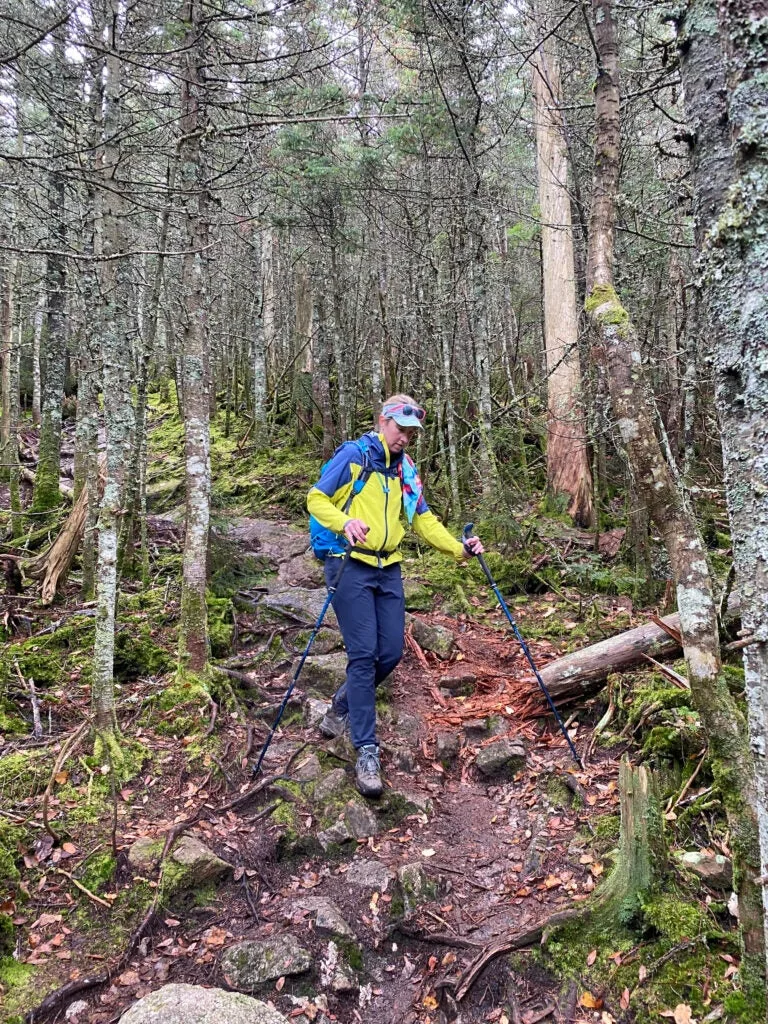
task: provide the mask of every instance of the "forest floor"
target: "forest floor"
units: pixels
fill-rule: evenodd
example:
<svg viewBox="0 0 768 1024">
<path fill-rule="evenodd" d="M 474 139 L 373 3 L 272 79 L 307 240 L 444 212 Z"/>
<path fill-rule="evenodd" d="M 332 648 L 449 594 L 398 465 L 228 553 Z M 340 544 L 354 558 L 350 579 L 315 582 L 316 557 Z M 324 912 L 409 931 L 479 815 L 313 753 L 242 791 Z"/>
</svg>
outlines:
<svg viewBox="0 0 768 1024">
<path fill-rule="evenodd" d="M 8 875 L 0 909 L 13 926 L 13 954 L 0 963 L 5 1021 L 18 1020 L 63 985 L 67 996 L 33 1019 L 110 1024 L 146 993 L 172 982 L 240 989 L 269 1002 L 292 1021 L 386 1024 L 464 1022 L 613 1021 L 674 1016 L 676 1024 L 728 1018 L 727 997 L 737 989 L 738 947 L 723 892 L 681 874 L 659 894 L 654 928 L 596 933 L 586 924 L 532 939 L 511 955 L 496 955 L 500 944 L 563 911 L 585 907 L 611 865 L 618 836 L 618 765 L 633 732 L 615 733 L 609 750 L 593 743 L 592 728 L 608 703 L 600 697 L 570 716 L 569 732 L 587 761 L 581 770 L 541 705 L 531 674 L 487 593 L 467 585 L 460 592 L 465 610 L 446 614 L 445 594 L 428 585 L 420 559 L 406 559 L 413 615 L 406 655 L 378 704 L 386 790 L 380 802 L 364 802 L 351 785 L 354 752 L 345 741 L 323 741 L 314 725 L 339 678 L 338 633 L 323 629 L 255 784 L 251 768 L 307 637 L 320 580 L 302 529 L 280 518 L 279 505 L 260 520 L 219 512 L 212 575 L 230 595 L 211 599 L 218 666 L 205 681 L 171 674 L 178 608 L 179 516 L 171 511 L 151 517 L 154 574 L 151 586 L 125 581 L 118 634 L 119 723 L 125 742 L 119 765 L 100 764 L 88 750 L 90 609 L 79 604 L 75 579 L 52 610 L 5 600 L 17 635 L 8 637 L 1 656 L 0 849 Z M 627 599 L 544 590 L 516 598 L 515 612 L 538 663 L 637 621 Z M 270 942 L 290 934 L 297 944 L 267 982 L 245 983 L 226 952 L 244 941 Z M 678 706 L 663 728 L 685 772 L 672 773 L 674 796 L 689 779 L 702 747 L 686 708 Z M 226 865 L 197 861 L 187 874 L 162 849 L 168 836 L 194 838 Z M 678 841 L 713 854 L 729 852 L 711 811 Z M 28 678 L 34 674 L 44 727 L 42 739 L 30 739 Z M 685 799 L 703 808 L 710 787 L 704 771 Z M 482 770 L 483 757 L 506 743 L 515 756 Z M 429 651 L 435 626 L 442 654 Z M 140 938 L 135 930 L 155 910 Z"/>
</svg>

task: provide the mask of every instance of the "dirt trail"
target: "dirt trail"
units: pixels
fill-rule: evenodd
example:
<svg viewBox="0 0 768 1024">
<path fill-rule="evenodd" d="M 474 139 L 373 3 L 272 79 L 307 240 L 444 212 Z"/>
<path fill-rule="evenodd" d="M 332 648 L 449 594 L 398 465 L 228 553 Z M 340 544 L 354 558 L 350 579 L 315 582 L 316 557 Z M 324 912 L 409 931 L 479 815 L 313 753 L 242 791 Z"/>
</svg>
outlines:
<svg viewBox="0 0 768 1024">
<path fill-rule="evenodd" d="M 125 853 L 137 837 L 162 837 L 171 825 L 202 809 L 204 819 L 187 829 L 235 869 L 197 906 L 194 898 L 165 908 L 157 925 L 113 984 L 84 995 L 88 1005 L 76 1019 L 89 1024 L 112 1024 L 133 1001 L 169 981 L 229 987 L 220 955 L 235 943 L 291 932 L 311 953 L 315 964 L 310 975 L 282 978 L 253 992 L 294 1020 L 381 1024 L 495 1021 L 502 1018 L 504 1006 L 516 1006 L 528 1024 L 565 999 L 557 980 L 520 967 L 513 973 L 503 957 L 488 966 L 458 1007 L 450 996 L 454 981 L 487 943 L 587 899 L 603 866 L 589 857 L 589 817 L 616 811 L 615 760 L 578 772 L 563 739 L 547 719 L 519 718 L 520 707 L 531 708 L 531 680 L 506 633 L 433 613 L 421 613 L 418 619 L 453 630 L 457 646 L 451 661 L 442 661 L 411 643 L 395 675 L 389 703 L 379 716 L 387 790 L 381 802 L 370 805 L 377 820 L 372 834 L 324 853 L 317 840 L 323 808 L 311 797 L 312 784 L 279 793 L 285 813 L 259 817 L 276 798 L 273 792 L 217 815 L 214 809 L 251 785 L 250 767 L 266 727 L 258 725 L 250 761 L 243 758 L 243 724 L 221 715 L 216 725 L 221 750 L 206 774 L 190 775 L 179 741 L 145 732 L 141 739 L 154 749 L 153 773 L 131 785 L 133 807 L 121 807 L 121 837 Z M 340 767 L 351 785 L 354 751 L 343 742 L 322 740 L 315 728 L 299 720 L 280 732 L 265 762 L 266 774 L 280 769 L 297 751 L 288 776 L 299 780 L 321 760 L 321 780 Z M 333 901 L 354 934 L 349 941 L 363 953 L 352 986 L 322 983 L 329 956 L 329 937 L 317 929 L 313 912 L 319 899 Z M 290 531 L 277 557 L 272 534 L 254 523 L 241 519 L 236 536 L 253 550 L 280 563 L 279 586 L 318 577 L 298 553 L 300 536 Z M 474 763 L 478 752 L 503 738 L 522 738 L 527 748 L 526 764 L 511 778 L 484 777 Z M 428 889 L 417 906 L 404 908 L 396 874 L 405 864 L 417 864 Z M 274 706 L 286 686 L 286 665 L 257 674 L 263 692 Z M 88 938 L 74 931 L 64 940 L 78 969 L 92 970 Z M 259 611 L 240 616 L 242 658 L 264 641 L 251 629 Z M 476 677 L 471 692 L 454 696 L 439 684 L 446 675 Z M 458 748 L 445 749 L 445 734 L 460 738 Z M 349 881 L 373 871 L 384 881 Z M 217 766 L 224 774 L 213 784 L 210 774 Z M 296 694 L 306 709 L 306 693 Z"/>
</svg>

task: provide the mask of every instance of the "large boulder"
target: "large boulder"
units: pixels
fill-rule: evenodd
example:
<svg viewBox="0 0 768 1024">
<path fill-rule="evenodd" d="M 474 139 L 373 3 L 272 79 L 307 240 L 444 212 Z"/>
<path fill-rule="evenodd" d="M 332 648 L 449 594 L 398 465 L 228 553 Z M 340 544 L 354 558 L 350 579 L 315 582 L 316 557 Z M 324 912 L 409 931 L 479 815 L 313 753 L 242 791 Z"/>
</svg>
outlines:
<svg viewBox="0 0 768 1024">
<path fill-rule="evenodd" d="M 286 933 L 259 941 L 244 941 L 231 946 L 222 956 L 221 965 L 226 981 L 232 988 L 249 991 L 285 976 L 302 974 L 310 969 L 313 961 L 310 952 L 302 946 L 294 936 Z"/>
<path fill-rule="evenodd" d="M 130 1007 L 120 1019 L 122 1024 L 220 1024 L 288 1024 L 288 1019 L 261 1001 L 241 993 L 187 984 L 169 984 L 150 993 Z"/>
<path fill-rule="evenodd" d="M 162 878 L 163 889 L 168 894 L 191 888 L 196 888 L 217 880 L 231 870 L 231 865 L 219 857 L 197 838 L 186 835 L 181 837 L 164 863 Z"/>
<path fill-rule="evenodd" d="M 325 590 L 315 589 L 290 588 L 265 595 L 260 602 L 260 607 L 270 610 L 278 616 L 284 616 L 292 620 L 310 625 L 314 625 L 318 619 L 325 603 L 327 595 Z M 329 605 L 326 611 L 323 621 L 326 626 L 337 627 L 337 621 L 333 608 Z"/>
<path fill-rule="evenodd" d="M 278 565 L 306 552 L 309 546 L 309 539 L 306 531 L 298 529 L 290 524 L 267 520 L 244 518 L 235 521 L 227 533 L 227 539 L 238 544 L 241 549 L 249 553 L 257 552 L 262 557 Z"/>
</svg>

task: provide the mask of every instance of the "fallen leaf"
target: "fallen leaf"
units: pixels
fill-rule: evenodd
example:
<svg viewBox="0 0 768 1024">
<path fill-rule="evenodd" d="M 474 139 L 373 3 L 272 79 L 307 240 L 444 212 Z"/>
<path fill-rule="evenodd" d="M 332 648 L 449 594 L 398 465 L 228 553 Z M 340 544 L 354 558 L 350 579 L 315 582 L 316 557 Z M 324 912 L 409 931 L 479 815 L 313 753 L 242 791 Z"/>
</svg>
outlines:
<svg viewBox="0 0 768 1024">
<path fill-rule="evenodd" d="M 638 982 L 642 982 L 646 979 L 647 975 L 647 969 L 644 965 L 640 965 L 638 973 Z"/>
<path fill-rule="evenodd" d="M 275 987 L 277 991 L 281 991 L 285 984 L 285 977 L 281 976 L 276 982 Z"/>
<path fill-rule="evenodd" d="M 202 939 L 205 945 L 211 947 L 222 946 L 226 940 L 227 934 L 224 929 L 213 926 L 205 931 L 202 936 Z"/>
<path fill-rule="evenodd" d="M 579 1005 L 589 1009 L 600 1009 L 603 1004 L 603 999 L 594 995 L 589 991 L 587 990 L 583 992 L 579 998 Z"/>
<path fill-rule="evenodd" d="M 687 1004 L 681 1003 L 676 1006 L 673 1014 L 675 1022 L 675 1024 L 691 1024 L 692 1016 L 691 1007 Z"/>
<path fill-rule="evenodd" d="M 630 999 L 630 993 L 628 988 L 624 988 L 620 1000 L 620 1005 L 622 1009 L 626 1009 L 629 1007 Z"/>
<path fill-rule="evenodd" d="M 132 986 L 138 984 L 140 980 L 139 975 L 135 970 L 127 970 L 117 977 L 117 983 L 123 986 Z"/>
<path fill-rule="evenodd" d="M 590 871 L 593 876 L 597 877 L 603 873 L 604 867 L 602 863 L 598 862 L 593 862 L 589 868 Z"/>
<path fill-rule="evenodd" d="M 64 842 L 62 845 L 62 849 L 66 854 L 72 855 L 77 852 L 77 847 L 73 843 L 69 842 Z"/>
<path fill-rule="evenodd" d="M 54 777 L 54 781 L 60 785 L 64 785 L 67 781 L 70 774 L 66 771 L 60 771 Z"/>
<path fill-rule="evenodd" d="M 432 1010 L 437 1009 L 438 1005 L 437 999 L 432 995 L 426 995 L 422 1001 L 422 1003 L 427 1009 Z"/>
<path fill-rule="evenodd" d="M 434 849 L 428 848 L 421 851 L 422 856 L 426 857 L 430 857 L 434 856 L 436 851 Z"/>
<path fill-rule="evenodd" d="M 588 966 L 592 966 L 594 964 L 597 957 L 597 949 L 592 949 L 589 953 L 587 957 L 587 962 L 586 960 Z"/>
</svg>

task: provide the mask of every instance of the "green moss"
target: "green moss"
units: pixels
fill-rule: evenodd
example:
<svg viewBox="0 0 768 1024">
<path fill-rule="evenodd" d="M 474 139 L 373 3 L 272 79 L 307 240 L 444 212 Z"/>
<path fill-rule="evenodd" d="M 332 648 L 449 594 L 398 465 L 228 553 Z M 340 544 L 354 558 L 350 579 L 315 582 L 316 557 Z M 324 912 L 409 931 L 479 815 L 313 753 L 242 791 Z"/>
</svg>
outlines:
<svg viewBox="0 0 768 1024">
<path fill-rule="evenodd" d="M 334 941 L 340 952 L 347 963 L 354 971 L 360 974 L 364 971 L 364 966 L 363 953 L 361 948 L 357 943 L 350 939 L 342 936 L 335 936 Z"/>
<path fill-rule="evenodd" d="M 675 894 L 663 894 L 643 905 L 642 910 L 646 923 L 658 932 L 662 937 L 676 941 L 694 938 L 706 931 L 711 924 L 710 920 L 697 904 L 686 901 Z"/>
<path fill-rule="evenodd" d="M 13 824 L 6 819 L 0 817 L 0 893 L 4 887 L 18 881 L 20 876 L 15 862 L 21 857 L 20 850 L 24 844 L 26 837 L 26 831 L 21 827 Z"/>
<path fill-rule="evenodd" d="M 51 752 L 40 750 L 20 751 L 0 757 L 0 796 L 6 804 L 25 797 L 36 794 L 44 788 L 53 764 Z"/>
<path fill-rule="evenodd" d="M 49 989 L 53 987 L 53 982 L 41 990 L 39 979 L 37 978 L 38 968 L 19 962 L 8 955 L 0 960 L 0 992 L 3 1015 L 2 1019 L 8 1024 L 23 1024 L 24 1016 L 29 1010 L 38 1005 Z"/>
<path fill-rule="evenodd" d="M 155 642 L 147 625 L 142 625 L 137 632 L 133 630 L 122 630 L 116 634 L 115 641 L 114 674 L 116 680 L 123 682 L 143 677 L 160 675 L 170 671 L 174 664 L 172 657 Z"/>
<path fill-rule="evenodd" d="M 626 332 L 629 328 L 631 321 L 628 313 L 622 304 L 614 288 L 609 285 L 596 285 L 586 299 L 585 304 L 585 310 L 590 317 L 595 317 L 601 325 L 613 325 L 619 328 L 620 333 Z"/>
<path fill-rule="evenodd" d="M 97 893 L 105 889 L 112 880 L 116 866 L 116 860 L 110 852 L 98 852 L 90 857 L 86 863 L 85 870 L 80 874 L 80 879 L 85 886 L 93 892 Z"/>
<path fill-rule="evenodd" d="M 212 657 L 217 658 L 225 657 L 231 652 L 234 632 L 234 620 L 232 603 L 229 598 L 218 598 L 209 593 L 205 596 L 208 616 L 208 634 Z"/>
</svg>

